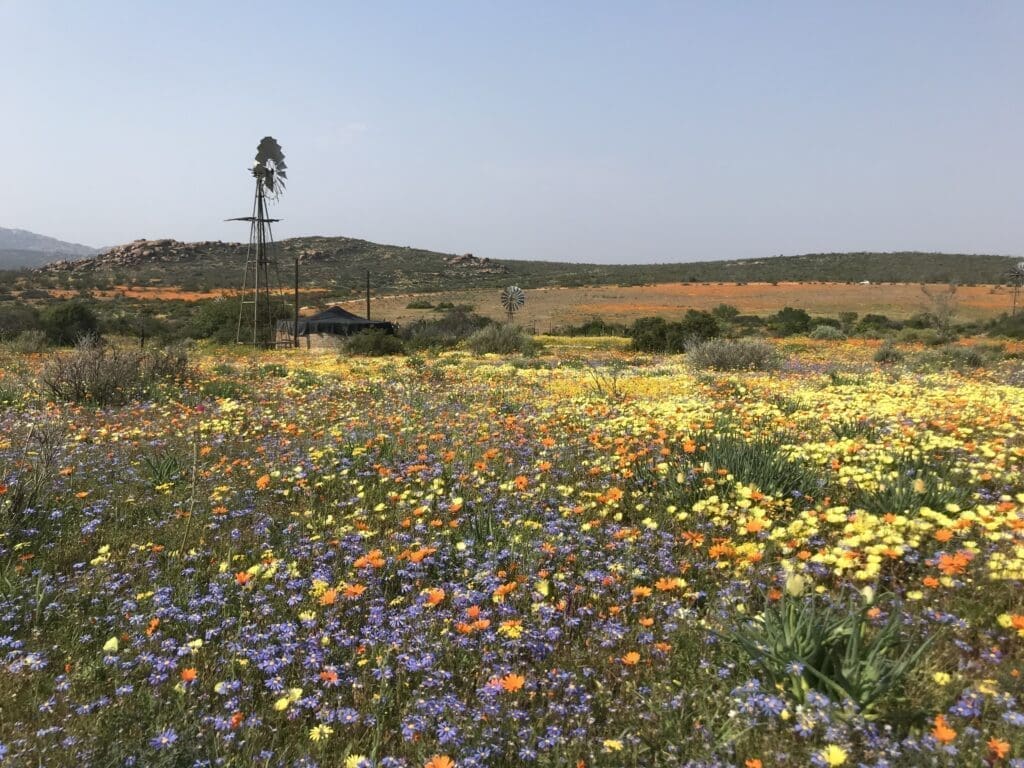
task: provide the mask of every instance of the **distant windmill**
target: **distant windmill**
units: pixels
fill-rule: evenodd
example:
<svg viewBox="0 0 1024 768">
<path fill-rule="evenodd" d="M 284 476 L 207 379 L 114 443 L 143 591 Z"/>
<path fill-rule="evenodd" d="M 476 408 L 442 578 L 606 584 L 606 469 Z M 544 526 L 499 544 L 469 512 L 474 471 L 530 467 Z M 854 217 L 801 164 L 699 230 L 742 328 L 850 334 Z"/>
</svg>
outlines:
<svg viewBox="0 0 1024 768">
<path fill-rule="evenodd" d="M 525 305 L 525 294 L 522 289 L 516 286 L 511 286 L 504 288 L 501 294 L 501 303 L 507 314 L 508 323 L 511 323 L 515 312 L 519 311 Z"/>
<path fill-rule="evenodd" d="M 1012 316 L 1016 315 L 1019 294 L 1024 286 L 1024 262 L 1020 262 L 1009 270 L 1006 277 L 1012 288 Z"/>
<path fill-rule="evenodd" d="M 277 201 L 284 190 L 287 175 L 283 152 L 275 139 L 268 136 L 260 141 L 251 171 L 255 181 L 255 190 L 252 216 L 228 219 L 228 221 L 249 221 L 251 225 L 241 292 L 241 299 L 236 336 L 236 342 L 251 343 L 254 347 L 274 345 L 274 313 L 271 298 L 271 268 L 276 280 L 275 288 L 280 285 L 273 245 L 271 224 L 280 220 L 267 217 L 267 201 Z M 249 339 L 248 328 L 243 334 L 243 326 L 247 324 L 247 315 L 252 321 L 252 333 Z"/>
</svg>

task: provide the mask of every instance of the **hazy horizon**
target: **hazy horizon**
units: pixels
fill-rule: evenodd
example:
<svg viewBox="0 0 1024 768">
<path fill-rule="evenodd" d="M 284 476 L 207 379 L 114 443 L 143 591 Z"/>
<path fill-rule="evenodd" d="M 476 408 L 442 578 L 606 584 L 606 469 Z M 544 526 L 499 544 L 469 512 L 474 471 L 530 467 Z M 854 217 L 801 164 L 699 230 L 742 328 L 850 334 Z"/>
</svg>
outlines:
<svg viewBox="0 0 1024 768">
<path fill-rule="evenodd" d="M 336 235 L 482 257 L 608 263 L 701 261 L 821 252 L 914 250 L 1017 255 L 1024 250 L 1024 160 L 1018 148 L 1024 110 L 1013 96 L 1024 84 L 1024 6 L 1015 3 L 824 6 L 808 2 L 749 7 L 655 2 L 628 8 L 609 3 L 496 6 L 472 4 L 370 6 L 313 2 L 295 8 L 263 2 L 71 4 L 0 0 L 0 59 L 11 76 L 0 81 L 0 94 L 8 119 L 0 123 L 0 141 L 8 150 L 0 199 L 0 225 L 101 248 L 143 238 L 241 241 L 246 226 L 222 220 L 247 213 L 252 193 L 248 168 L 261 136 L 275 135 L 287 156 L 290 186 L 272 213 L 282 218 L 275 236 Z"/>
</svg>

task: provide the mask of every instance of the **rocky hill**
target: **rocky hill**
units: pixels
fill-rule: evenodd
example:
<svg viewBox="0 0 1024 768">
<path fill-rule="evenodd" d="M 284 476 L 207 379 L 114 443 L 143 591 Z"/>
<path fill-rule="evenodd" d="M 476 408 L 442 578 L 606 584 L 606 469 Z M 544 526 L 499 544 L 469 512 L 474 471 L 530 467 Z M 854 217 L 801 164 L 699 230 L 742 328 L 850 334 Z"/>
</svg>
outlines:
<svg viewBox="0 0 1024 768">
<path fill-rule="evenodd" d="M 608 265 L 479 258 L 471 254 L 449 254 L 343 237 L 301 237 L 276 243 L 279 285 L 291 285 L 294 260 L 299 262 L 302 287 L 321 288 L 335 295 L 360 293 L 368 270 L 374 291 L 379 295 L 486 288 L 516 284 L 525 288 L 613 284 L 632 285 L 678 282 L 864 282 L 1001 284 L 1020 257 L 912 252 L 810 254 L 739 260 L 637 265 Z M 152 286 L 197 291 L 240 287 L 248 249 L 245 244 L 211 241 L 187 243 L 169 239 L 144 239 L 118 246 L 92 258 L 60 261 L 38 269 L 30 279 L 51 287 L 85 288 L 125 286 Z"/>
<path fill-rule="evenodd" d="M 368 269 L 377 289 L 391 292 L 437 290 L 503 283 L 510 271 L 501 263 L 469 254 L 447 254 L 398 246 L 381 245 L 358 239 L 339 237 L 307 237 L 285 240 L 275 245 L 280 283 L 291 284 L 294 261 L 298 260 L 303 285 L 342 290 L 362 284 Z M 61 282 L 87 282 L 93 284 L 174 286 L 189 290 L 236 287 L 240 284 L 248 248 L 246 244 L 211 241 L 186 243 L 170 239 L 149 240 L 141 239 L 108 250 L 100 255 L 84 260 L 64 260 L 41 267 L 38 274 L 55 277 Z"/>
</svg>

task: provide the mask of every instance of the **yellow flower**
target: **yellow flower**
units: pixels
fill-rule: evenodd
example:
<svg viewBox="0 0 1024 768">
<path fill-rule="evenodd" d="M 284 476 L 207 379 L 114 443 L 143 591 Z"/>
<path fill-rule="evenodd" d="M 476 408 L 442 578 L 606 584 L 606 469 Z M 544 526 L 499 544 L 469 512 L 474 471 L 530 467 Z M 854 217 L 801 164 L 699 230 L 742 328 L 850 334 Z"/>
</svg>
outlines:
<svg viewBox="0 0 1024 768">
<path fill-rule="evenodd" d="M 103 646 L 103 651 L 109 653 L 116 653 L 119 649 L 119 642 L 117 636 L 110 638 Z"/>
<path fill-rule="evenodd" d="M 353 754 L 346 758 L 344 765 L 345 768 L 360 768 L 361 765 L 368 764 L 368 760 L 366 756 L 357 754 Z"/>
<path fill-rule="evenodd" d="M 275 711 L 282 711 L 288 708 L 289 704 L 291 703 L 289 698 L 286 696 L 282 697 L 275 701 L 274 706 Z"/>
<path fill-rule="evenodd" d="M 333 728 L 325 724 L 319 724 L 310 729 L 309 736 L 310 740 L 317 742 L 327 739 L 333 732 Z"/>
<path fill-rule="evenodd" d="M 935 672 L 932 677 L 933 681 L 938 685 L 943 686 L 947 685 L 951 682 L 952 678 L 948 673 L 943 672 Z"/>
<path fill-rule="evenodd" d="M 793 597 L 797 597 L 802 594 L 806 586 L 806 579 L 802 576 L 798 574 L 792 574 L 787 579 L 785 585 L 785 590 L 787 594 Z"/>
<path fill-rule="evenodd" d="M 821 759 L 830 767 L 840 766 L 845 764 L 848 756 L 845 750 L 834 744 L 830 744 L 824 748 L 820 754 Z"/>
<path fill-rule="evenodd" d="M 623 745 L 622 741 L 615 739 L 607 739 L 602 742 L 603 747 L 606 752 L 616 751 L 620 751 L 623 749 Z"/>
</svg>

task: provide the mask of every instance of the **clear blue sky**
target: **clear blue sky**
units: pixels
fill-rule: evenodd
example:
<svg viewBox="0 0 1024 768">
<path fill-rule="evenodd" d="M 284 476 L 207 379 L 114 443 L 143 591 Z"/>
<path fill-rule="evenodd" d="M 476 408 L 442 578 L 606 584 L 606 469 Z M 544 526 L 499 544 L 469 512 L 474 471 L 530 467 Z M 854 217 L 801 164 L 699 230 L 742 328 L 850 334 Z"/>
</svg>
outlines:
<svg viewBox="0 0 1024 768">
<path fill-rule="evenodd" d="M 248 212 L 251 193 L 248 166 L 262 135 L 277 136 L 287 154 L 291 185 L 274 212 L 283 218 L 276 235 L 332 234 L 490 257 L 612 262 L 680 261 L 863 249 L 1024 253 L 1024 2 L 481 2 L 229 2 L 225 0 L 0 0 L 0 143 L 3 147 L 0 224 L 98 246 L 144 237 L 241 240 L 245 226 L 221 220 Z"/>
</svg>

